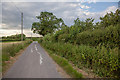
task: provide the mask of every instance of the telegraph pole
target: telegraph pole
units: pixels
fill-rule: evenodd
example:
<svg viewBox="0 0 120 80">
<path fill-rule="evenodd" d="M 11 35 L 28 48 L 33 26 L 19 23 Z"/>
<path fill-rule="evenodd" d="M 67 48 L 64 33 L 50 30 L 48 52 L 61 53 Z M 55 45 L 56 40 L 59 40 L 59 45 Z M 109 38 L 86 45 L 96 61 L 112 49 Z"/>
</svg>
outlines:
<svg viewBox="0 0 120 80">
<path fill-rule="evenodd" d="M 21 12 L 21 41 L 23 41 L 23 12 Z"/>
<path fill-rule="evenodd" d="M 32 32 L 31 34 L 31 41 L 32 39 Z"/>
</svg>

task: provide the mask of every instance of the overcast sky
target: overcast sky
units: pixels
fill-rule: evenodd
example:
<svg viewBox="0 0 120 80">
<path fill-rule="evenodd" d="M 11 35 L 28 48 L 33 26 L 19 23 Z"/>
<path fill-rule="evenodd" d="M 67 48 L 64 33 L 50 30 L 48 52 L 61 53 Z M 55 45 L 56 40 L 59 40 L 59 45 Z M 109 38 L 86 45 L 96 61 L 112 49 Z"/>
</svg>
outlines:
<svg viewBox="0 0 120 80">
<path fill-rule="evenodd" d="M 74 2 L 71 0 L 71 2 L 38 2 L 35 0 L 36 2 L 26 2 L 27 0 L 22 1 L 24 2 L 15 2 L 12 0 L 13 2 L 9 2 L 6 0 L 3 2 L 2 3 L 2 14 L 0 14 L 0 18 L 2 18 L 2 23 L 0 27 L 0 36 L 4 36 L 16 34 L 19 34 L 20 32 L 21 22 L 20 24 L 21 16 L 20 11 L 22 11 L 24 15 L 24 32 L 26 35 L 27 36 L 31 36 L 31 35 L 32 31 L 31 32 L 32 23 L 38 21 L 36 18 L 36 16 L 40 15 L 41 10 L 42 11 L 46 11 L 51 12 L 59 18 L 62 18 L 64 20 L 65 24 L 69 26 L 72 25 L 74 20 L 78 17 L 82 20 L 85 20 L 87 18 L 94 18 L 96 23 L 98 20 L 99 22 L 99 17 L 102 16 L 103 16 L 108 12 L 112 11 L 113 13 L 118 7 L 118 1 L 120 0 L 108 0 L 112 2 L 97 2 L 94 0 L 94 2 Z M 39 36 L 41 35 L 33 34 L 32 35 L 35 36 Z M 15 7 L 17 6 L 18 8 Z M 56 0 L 52 0 L 54 1 Z M 18 9 L 19 7 L 19 11 Z M 116 2 L 113 2 L 114 1 Z"/>
</svg>

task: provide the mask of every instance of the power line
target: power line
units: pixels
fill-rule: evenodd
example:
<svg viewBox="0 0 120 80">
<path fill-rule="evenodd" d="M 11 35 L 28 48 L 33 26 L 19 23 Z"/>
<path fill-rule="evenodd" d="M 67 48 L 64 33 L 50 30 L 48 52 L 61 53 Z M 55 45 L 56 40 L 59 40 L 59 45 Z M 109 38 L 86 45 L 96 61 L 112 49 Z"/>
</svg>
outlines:
<svg viewBox="0 0 120 80">
<path fill-rule="evenodd" d="M 11 1 L 14 5 L 18 11 L 19 12 L 21 13 L 21 41 L 23 41 L 23 13 L 15 4 L 12 0 Z"/>
<path fill-rule="evenodd" d="M 18 11 L 19 12 L 21 13 L 22 11 L 21 12 L 20 8 L 18 8 L 12 0 L 11 1 L 14 5 Z"/>
</svg>

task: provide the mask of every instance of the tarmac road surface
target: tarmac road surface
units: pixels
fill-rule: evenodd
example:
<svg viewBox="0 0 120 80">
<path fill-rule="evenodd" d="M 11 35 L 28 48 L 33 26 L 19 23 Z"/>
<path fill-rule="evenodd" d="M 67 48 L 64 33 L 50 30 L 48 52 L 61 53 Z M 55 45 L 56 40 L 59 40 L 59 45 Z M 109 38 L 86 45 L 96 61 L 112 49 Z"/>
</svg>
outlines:
<svg viewBox="0 0 120 80">
<path fill-rule="evenodd" d="M 33 41 L 35 42 L 31 43 L 21 55 L 19 58 L 8 71 L 3 78 L 63 78 L 61 74 L 57 71 L 56 66 L 54 63 L 54 62 L 48 55 L 45 51 L 39 44 L 37 41 Z"/>
</svg>

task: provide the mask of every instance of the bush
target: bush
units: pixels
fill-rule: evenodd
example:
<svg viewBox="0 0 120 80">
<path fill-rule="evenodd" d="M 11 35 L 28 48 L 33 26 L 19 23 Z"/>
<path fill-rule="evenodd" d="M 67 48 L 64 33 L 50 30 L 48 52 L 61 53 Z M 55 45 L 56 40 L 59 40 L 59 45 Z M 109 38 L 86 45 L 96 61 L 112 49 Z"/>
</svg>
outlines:
<svg viewBox="0 0 120 80">
<path fill-rule="evenodd" d="M 104 29 L 97 29 L 93 31 L 85 31 L 78 34 L 76 40 L 76 44 L 80 45 L 81 44 L 89 45 L 94 46 L 96 46 L 101 43 L 103 44 L 104 42 L 105 45 L 109 45 L 109 47 L 114 48 L 117 46 L 118 46 L 119 41 L 119 37 L 120 33 L 119 35 L 120 31 L 119 32 L 120 28 L 119 26 L 120 26 L 119 24 L 115 26 L 110 26 L 103 30 Z"/>
<path fill-rule="evenodd" d="M 73 45 L 69 43 L 64 44 L 62 43 L 56 43 L 47 41 L 43 41 L 42 44 L 44 47 L 52 51 L 56 54 L 67 59 L 69 61 L 70 61 L 80 68 L 81 68 L 81 66 L 92 69 L 93 71 L 94 72 L 100 76 L 109 77 L 114 77 L 118 76 L 116 74 L 117 71 L 118 73 L 118 66 L 119 68 L 118 61 L 118 47 L 114 49 L 109 49 L 109 51 L 107 47 L 106 49 L 103 45 L 99 44 L 96 48 L 88 46 L 82 45 L 76 46 L 78 45 Z"/>
</svg>

